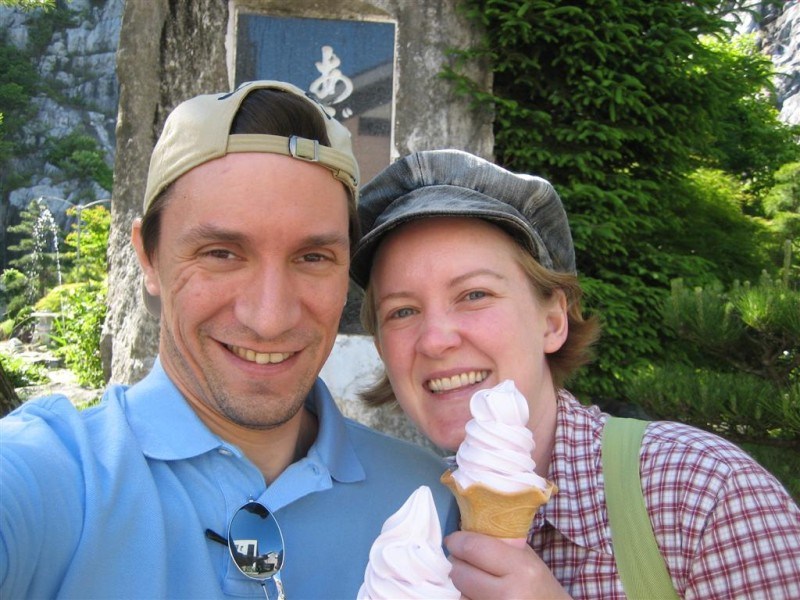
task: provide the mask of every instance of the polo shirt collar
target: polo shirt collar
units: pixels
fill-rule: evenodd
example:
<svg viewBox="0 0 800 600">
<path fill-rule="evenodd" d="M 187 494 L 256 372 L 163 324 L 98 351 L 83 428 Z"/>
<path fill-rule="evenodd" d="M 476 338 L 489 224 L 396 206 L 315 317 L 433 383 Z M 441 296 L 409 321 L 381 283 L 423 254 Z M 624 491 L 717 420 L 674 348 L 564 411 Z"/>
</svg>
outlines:
<svg viewBox="0 0 800 600">
<path fill-rule="evenodd" d="M 191 458 L 223 446 L 223 441 L 206 427 L 168 376 L 158 358 L 151 371 L 145 378 L 122 393 L 120 400 L 124 405 L 130 426 L 138 440 L 145 456 L 158 460 L 178 460 Z M 336 405 L 326 385 L 318 378 L 306 400 L 305 406 L 317 416 L 319 425 L 317 437 L 306 458 L 320 463 L 327 469 L 334 480 L 345 482 L 362 481 L 365 477 L 365 472 L 358 458 L 347 431 L 347 422 Z"/>
<path fill-rule="evenodd" d="M 342 482 L 351 482 L 360 481 L 365 478 L 365 471 L 358 458 L 348 432 L 347 421 L 338 408 L 325 383 L 318 377 L 306 401 L 306 407 L 317 416 L 319 424 L 317 437 L 308 454 L 309 458 L 318 458 L 328 469 L 333 479 Z"/>
<path fill-rule="evenodd" d="M 222 445 L 221 440 L 207 428 L 186 401 L 181 393 L 169 378 L 157 358 L 151 371 L 144 379 L 127 389 L 120 401 L 125 404 L 124 408 L 131 428 L 139 442 L 143 452 L 148 458 L 166 461 L 188 459 L 218 448 Z"/>
</svg>

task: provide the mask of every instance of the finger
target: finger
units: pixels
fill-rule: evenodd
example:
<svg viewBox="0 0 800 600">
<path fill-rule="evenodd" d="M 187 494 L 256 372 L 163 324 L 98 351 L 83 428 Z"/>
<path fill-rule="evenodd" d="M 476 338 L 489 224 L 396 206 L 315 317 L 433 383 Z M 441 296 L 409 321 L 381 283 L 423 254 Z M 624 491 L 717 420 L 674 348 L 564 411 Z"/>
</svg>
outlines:
<svg viewBox="0 0 800 600">
<path fill-rule="evenodd" d="M 445 544 L 451 556 L 470 564 L 478 566 L 487 573 L 498 576 L 504 576 L 518 565 L 526 563 L 530 560 L 530 554 L 534 554 L 527 544 L 510 544 L 500 539 L 490 536 L 472 532 L 459 531 L 451 534 L 445 539 Z"/>
<path fill-rule="evenodd" d="M 467 562 L 451 557 L 452 567 L 450 574 L 451 579 L 456 588 L 461 592 L 462 598 L 468 598 L 474 600 L 481 600 L 486 599 L 497 600 L 506 597 L 504 587 L 503 578 L 490 574 Z"/>
</svg>

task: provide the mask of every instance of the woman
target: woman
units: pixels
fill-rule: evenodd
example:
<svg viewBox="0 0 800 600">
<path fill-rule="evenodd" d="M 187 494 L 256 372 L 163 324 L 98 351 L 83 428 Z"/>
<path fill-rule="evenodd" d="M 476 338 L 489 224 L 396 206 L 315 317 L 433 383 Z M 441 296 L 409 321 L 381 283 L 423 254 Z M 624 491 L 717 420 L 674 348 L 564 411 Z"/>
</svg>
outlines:
<svg viewBox="0 0 800 600">
<path fill-rule="evenodd" d="M 511 378 L 528 401 L 537 473 L 555 482 L 560 492 L 534 517 L 526 548 L 516 548 L 488 536 L 465 532 L 454 533 L 445 540 L 453 562 L 452 580 L 466 597 L 625 598 L 608 527 L 600 452 L 602 431 L 608 417 L 596 408 L 583 406 L 562 387 L 567 377 L 586 361 L 599 329 L 596 320 L 582 318 L 573 246 L 566 215 L 556 191 L 542 178 L 511 173 L 468 153 L 448 150 L 416 153 L 388 167 L 363 189 L 358 210 L 364 235 L 353 256 L 350 275 L 366 292 L 361 316 L 386 367 L 386 377 L 364 395 L 372 405 L 396 401 L 432 443 L 454 452 L 464 438 L 472 393 Z M 796 597 L 800 592 L 800 511 L 778 482 L 738 448 L 713 435 L 677 423 L 659 422 L 648 425 L 641 448 L 640 473 L 647 511 L 674 590 L 682 597 Z"/>
</svg>

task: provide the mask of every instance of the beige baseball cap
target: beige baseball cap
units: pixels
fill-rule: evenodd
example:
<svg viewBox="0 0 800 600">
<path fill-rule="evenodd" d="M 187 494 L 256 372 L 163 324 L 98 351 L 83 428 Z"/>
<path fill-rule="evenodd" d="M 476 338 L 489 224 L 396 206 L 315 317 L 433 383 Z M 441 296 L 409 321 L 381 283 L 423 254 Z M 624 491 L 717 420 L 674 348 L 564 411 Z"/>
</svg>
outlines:
<svg viewBox="0 0 800 600">
<path fill-rule="evenodd" d="M 180 103 L 169 115 L 151 156 L 143 207 L 145 215 L 155 199 L 171 184 L 193 168 L 231 153 L 246 152 L 279 154 L 318 164 L 330 170 L 335 178 L 343 183 L 350 193 L 351 202 L 357 202 L 360 181 L 358 164 L 353 154 L 350 133 L 342 124 L 328 114 L 320 103 L 299 88 L 286 82 L 263 80 L 243 83 L 232 92 L 200 95 Z M 265 134 L 230 134 L 231 125 L 244 99 L 252 92 L 259 89 L 275 89 L 293 94 L 304 99 L 320 113 L 324 120 L 330 146 L 321 145 L 318 141 L 295 136 L 288 137 Z M 148 311 L 156 317 L 160 316 L 160 299 L 149 294 L 143 284 L 143 298 Z"/>
</svg>

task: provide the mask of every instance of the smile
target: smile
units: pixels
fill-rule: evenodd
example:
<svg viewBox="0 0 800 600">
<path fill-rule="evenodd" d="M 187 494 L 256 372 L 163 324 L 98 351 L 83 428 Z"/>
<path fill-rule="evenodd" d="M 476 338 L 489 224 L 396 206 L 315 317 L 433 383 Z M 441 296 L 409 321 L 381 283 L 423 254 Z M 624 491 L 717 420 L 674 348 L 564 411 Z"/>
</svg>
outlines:
<svg viewBox="0 0 800 600">
<path fill-rule="evenodd" d="M 433 379 L 429 380 L 427 384 L 430 391 L 435 392 L 439 392 L 448 391 L 469 385 L 480 383 L 488 377 L 489 371 L 470 371 L 449 377 Z"/>
<path fill-rule="evenodd" d="M 226 347 L 233 353 L 239 357 L 247 361 L 259 364 L 275 364 L 283 362 L 293 355 L 294 353 L 290 352 L 280 353 L 276 352 L 268 353 L 260 353 L 246 348 L 229 345 Z"/>
</svg>

